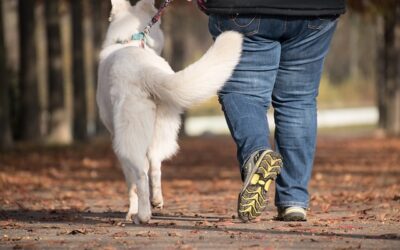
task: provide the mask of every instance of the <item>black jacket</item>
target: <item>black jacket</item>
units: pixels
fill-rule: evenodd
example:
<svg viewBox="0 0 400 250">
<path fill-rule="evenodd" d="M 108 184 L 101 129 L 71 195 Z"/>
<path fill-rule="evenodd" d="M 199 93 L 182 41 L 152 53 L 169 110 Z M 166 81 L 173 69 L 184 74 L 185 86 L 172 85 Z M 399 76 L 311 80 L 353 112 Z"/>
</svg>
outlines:
<svg viewBox="0 0 400 250">
<path fill-rule="evenodd" d="M 227 14 L 261 14 L 276 15 L 299 16 L 323 16 L 344 14 L 345 10 L 345 0 L 198 0 L 200 5 L 206 13 Z"/>
</svg>

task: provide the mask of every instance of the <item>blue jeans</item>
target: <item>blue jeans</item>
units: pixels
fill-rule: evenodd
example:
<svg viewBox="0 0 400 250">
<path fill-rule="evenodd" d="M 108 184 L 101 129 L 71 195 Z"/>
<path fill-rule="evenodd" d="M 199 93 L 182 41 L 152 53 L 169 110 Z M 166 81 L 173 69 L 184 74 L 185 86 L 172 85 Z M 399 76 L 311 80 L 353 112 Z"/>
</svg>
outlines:
<svg viewBox="0 0 400 250">
<path fill-rule="evenodd" d="M 237 158 L 242 167 L 253 152 L 260 150 L 270 149 L 269 130 L 266 112 L 272 103 L 276 127 L 275 132 L 275 138 L 276 150 L 283 156 L 283 169 L 276 181 L 275 205 L 279 207 L 296 206 L 307 208 L 309 203 L 308 186 L 312 170 L 316 144 L 317 116 L 317 108 L 316 101 L 323 65 L 336 25 L 336 17 L 318 18 L 252 15 L 210 15 L 209 26 L 210 32 L 214 38 L 222 32 L 229 30 L 234 30 L 244 34 L 242 57 L 233 74 L 219 94 L 219 99 L 230 131 L 237 145 Z"/>
</svg>

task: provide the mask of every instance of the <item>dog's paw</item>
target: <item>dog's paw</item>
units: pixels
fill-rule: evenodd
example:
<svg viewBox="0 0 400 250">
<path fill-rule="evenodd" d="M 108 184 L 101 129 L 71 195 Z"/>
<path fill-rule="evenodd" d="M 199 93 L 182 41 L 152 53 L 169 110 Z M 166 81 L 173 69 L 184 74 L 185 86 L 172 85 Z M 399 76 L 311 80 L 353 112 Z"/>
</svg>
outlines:
<svg viewBox="0 0 400 250">
<path fill-rule="evenodd" d="M 134 223 L 137 224 L 146 224 L 150 221 L 152 214 L 150 209 L 146 210 L 139 210 L 139 212 L 135 218 L 134 219 Z"/>
<path fill-rule="evenodd" d="M 158 209 L 162 209 L 163 207 L 163 196 L 161 192 L 161 189 L 156 189 L 152 191 L 151 202 L 152 207 Z"/>
<path fill-rule="evenodd" d="M 141 224 L 139 217 L 136 215 L 133 220 L 133 223 L 137 225 Z"/>
<path fill-rule="evenodd" d="M 158 209 L 163 209 L 163 200 L 159 201 L 161 200 L 153 200 L 155 201 L 151 201 L 151 204 L 153 208 Z"/>
<path fill-rule="evenodd" d="M 151 216 L 152 215 L 148 216 L 142 218 L 137 215 L 133 218 L 133 223 L 137 225 L 142 224 L 148 224 L 151 218 Z"/>
<path fill-rule="evenodd" d="M 145 217 L 141 219 L 138 214 L 134 214 L 128 213 L 126 216 L 126 221 L 131 222 L 132 222 L 137 225 L 142 224 L 146 224 L 150 221 L 151 217 L 151 213 L 150 216 Z"/>
<path fill-rule="evenodd" d="M 134 218 L 138 217 L 136 216 L 138 215 L 130 212 L 129 211 L 126 215 L 126 221 L 130 222 L 134 221 Z"/>
</svg>

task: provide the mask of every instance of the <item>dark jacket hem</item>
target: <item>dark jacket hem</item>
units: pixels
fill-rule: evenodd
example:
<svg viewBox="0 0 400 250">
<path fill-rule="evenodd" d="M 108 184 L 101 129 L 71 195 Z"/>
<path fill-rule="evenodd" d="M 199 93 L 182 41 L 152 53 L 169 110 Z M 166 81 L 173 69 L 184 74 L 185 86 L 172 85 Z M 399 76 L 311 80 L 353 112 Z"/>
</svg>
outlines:
<svg viewBox="0 0 400 250">
<path fill-rule="evenodd" d="M 303 9 L 271 8 L 261 7 L 263 8 L 245 8 L 209 8 L 204 11 L 208 14 L 257 14 L 274 15 L 297 16 L 330 16 L 344 14 L 345 12 L 345 8 L 341 9 Z"/>
</svg>

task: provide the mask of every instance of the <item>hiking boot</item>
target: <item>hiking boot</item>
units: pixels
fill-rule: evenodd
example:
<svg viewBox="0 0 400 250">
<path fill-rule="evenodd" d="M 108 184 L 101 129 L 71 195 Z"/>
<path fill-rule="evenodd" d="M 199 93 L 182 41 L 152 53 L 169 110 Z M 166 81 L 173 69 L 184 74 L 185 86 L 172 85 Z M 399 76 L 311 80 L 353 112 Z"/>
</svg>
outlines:
<svg viewBox="0 0 400 250">
<path fill-rule="evenodd" d="M 305 221 L 307 220 L 306 215 L 306 211 L 304 208 L 295 206 L 290 207 L 278 208 L 278 214 L 277 218 L 278 220 L 287 221 Z"/>
<path fill-rule="evenodd" d="M 267 201 L 267 193 L 272 182 L 280 172 L 283 165 L 281 155 L 270 150 L 260 151 L 253 154 L 245 164 L 242 175 L 244 178 L 244 185 L 239 194 L 238 203 L 238 214 L 240 219 L 246 222 L 252 220 L 261 215 L 261 212 L 265 209 Z"/>
</svg>

